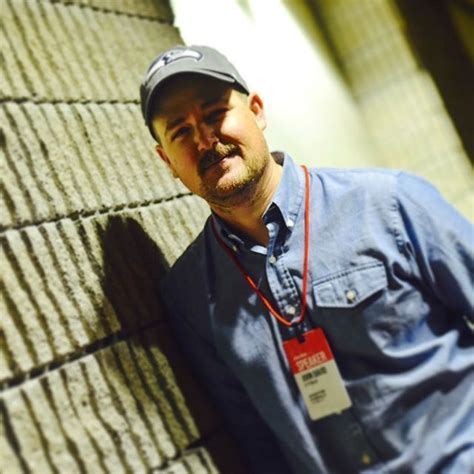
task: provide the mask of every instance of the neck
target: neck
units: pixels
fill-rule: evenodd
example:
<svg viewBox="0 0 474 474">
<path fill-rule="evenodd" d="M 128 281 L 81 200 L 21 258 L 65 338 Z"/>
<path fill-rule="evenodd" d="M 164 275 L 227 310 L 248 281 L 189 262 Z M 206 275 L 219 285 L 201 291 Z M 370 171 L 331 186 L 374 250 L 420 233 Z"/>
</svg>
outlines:
<svg viewBox="0 0 474 474">
<path fill-rule="evenodd" d="M 262 216 L 268 207 L 279 184 L 283 170 L 281 166 L 271 159 L 267 168 L 259 181 L 251 199 L 244 203 L 225 210 L 212 206 L 212 210 L 232 228 L 236 230 L 238 233 L 243 234 L 257 243 L 266 247 L 269 239 L 268 235 L 268 231 L 262 220 Z"/>
</svg>

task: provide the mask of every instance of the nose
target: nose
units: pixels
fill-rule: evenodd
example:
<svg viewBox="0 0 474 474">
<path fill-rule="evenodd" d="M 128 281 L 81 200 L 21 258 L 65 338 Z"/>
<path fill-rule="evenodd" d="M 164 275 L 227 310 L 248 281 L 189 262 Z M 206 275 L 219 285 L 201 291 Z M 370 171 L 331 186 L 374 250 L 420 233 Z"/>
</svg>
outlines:
<svg viewBox="0 0 474 474">
<path fill-rule="evenodd" d="M 196 127 L 195 138 L 195 142 L 197 146 L 198 151 L 203 151 L 208 150 L 214 147 L 218 140 L 215 134 L 213 127 L 208 125 L 209 124 L 201 123 Z"/>
</svg>

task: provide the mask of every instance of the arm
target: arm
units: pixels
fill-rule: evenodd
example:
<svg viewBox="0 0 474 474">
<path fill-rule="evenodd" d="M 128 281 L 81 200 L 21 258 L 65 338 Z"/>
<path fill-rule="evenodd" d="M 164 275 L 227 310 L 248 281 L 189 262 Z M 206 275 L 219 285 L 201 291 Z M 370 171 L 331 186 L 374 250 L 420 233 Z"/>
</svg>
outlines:
<svg viewBox="0 0 474 474">
<path fill-rule="evenodd" d="M 245 454 L 252 473 L 265 474 L 289 473 L 290 470 L 273 435 L 253 406 L 240 382 L 226 365 L 221 360 L 212 344 L 197 333 L 181 315 L 167 303 L 170 323 L 178 343 L 187 357 L 191 367 L 205 387 L 216 404 L 218 410 L 226 422 L 230 431 L 235 438 Z"/>
<path fill-rule="evenodd" d="M 474 265 L 473 249 L 474 245 L 474 227 L 443 199 L 437 190 L 427 182 L 412 175 L 401 173 L 398 177 L 396 197 L 398 209 L 402 222 L 402 233 L 398 237 L 399 245 L 409 258 L 415 272 L 419 274 L 433 296 L 442 302 L 450 312 L 464 316 L 470 326 L 474 323 L 473 305 L 474 293 L 473 283 Z"/>
</svg>

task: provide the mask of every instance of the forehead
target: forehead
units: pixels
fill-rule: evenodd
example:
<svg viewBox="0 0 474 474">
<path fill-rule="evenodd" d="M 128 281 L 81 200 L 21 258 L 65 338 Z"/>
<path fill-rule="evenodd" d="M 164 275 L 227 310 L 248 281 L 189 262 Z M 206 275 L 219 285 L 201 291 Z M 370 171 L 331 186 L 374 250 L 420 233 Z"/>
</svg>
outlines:
<svg viewBox="0 0 474 474">
<path fill-rule="evenodd" d="M 183 74 L 169 79 L 161 88 L 154 105 L 154 115 L 167 115 L 172 114 L 191 104 L 194 105 L 216 99 L 220 99 L 224 100 L 229 99 L 232 91 L 231 85 L 219 80 L 205 76 L 196 74 Z"/>
</svg>

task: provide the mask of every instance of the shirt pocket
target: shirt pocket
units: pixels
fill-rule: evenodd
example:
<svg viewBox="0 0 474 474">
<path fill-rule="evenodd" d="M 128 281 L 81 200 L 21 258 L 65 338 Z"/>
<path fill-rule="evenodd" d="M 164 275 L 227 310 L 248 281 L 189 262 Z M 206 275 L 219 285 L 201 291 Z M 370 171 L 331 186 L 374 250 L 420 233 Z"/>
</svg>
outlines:
<svg viewBox="0 0 474 474">
<path fill-rule="evenodd" d="M 369 360 L 373 361 L 379 358 L 387 346 L 397 339 L 404 327 L 405 323 L 403 318 L 398 317 L 389 286 L 386 269 L 381 261 L 375 260 L 328 275 L 316 281 L 313 285 L 313 295 L 315 306 L 312 316 L 313 324 L 323 327 L 334 351 L 344 358 L 344 362 L 353 374 L 363 375 L 370 372 L 365 363 Z"/>
<path fill-rule="evenodd" d="M 314 296 L 317 308 L 353 308 L 368 300 L 373 295 L 387 287 L 388 283 L 385 268 L 382 262 L 371 263 L 351 268 L 328 276 L 315 282 L 313 286 Z"/>
</svg>

